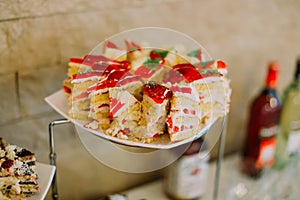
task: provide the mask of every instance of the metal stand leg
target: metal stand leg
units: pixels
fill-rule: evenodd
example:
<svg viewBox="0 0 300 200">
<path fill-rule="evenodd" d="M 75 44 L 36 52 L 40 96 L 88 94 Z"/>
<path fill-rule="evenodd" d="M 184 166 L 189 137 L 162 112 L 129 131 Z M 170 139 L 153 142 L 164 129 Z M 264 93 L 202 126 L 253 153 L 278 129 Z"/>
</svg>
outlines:
<svg viewBox="0 0 300 200">
<path fill-rule="evenodd" d="M 226 136 L 226 129 L 227 121 L 227 117 L 226 115 L 223 119 L 222 124 L 221 136 L 219 146 L 218 152 L 218 156 L 216 170 L 215 180 L 214 184 L 214 188 L 213 199 L 216 200 L 217 200 L 218 196 L 219 189 L 220 175 L 221 165 L 224 155 L 225 142 Z"/>
<path fill-rule="evenodd" d="M 60 119 L 52 121 L 49 125 L 49 133 L 50 151 L 49 157 L 50 159 L 50 164 L 54 166 L 55 166 L 55 173 L 52 182 L 51 186 L 52 188 L 52 199 L 57 200 L 58 198 L 57 185 L 56 174 L 57 170 L 56 165 L 56 157 L 54 141 L 54 126 L 57 125 L 68 123 L 70 122 L 69 120 L 65 119 Z"/>
</svg>

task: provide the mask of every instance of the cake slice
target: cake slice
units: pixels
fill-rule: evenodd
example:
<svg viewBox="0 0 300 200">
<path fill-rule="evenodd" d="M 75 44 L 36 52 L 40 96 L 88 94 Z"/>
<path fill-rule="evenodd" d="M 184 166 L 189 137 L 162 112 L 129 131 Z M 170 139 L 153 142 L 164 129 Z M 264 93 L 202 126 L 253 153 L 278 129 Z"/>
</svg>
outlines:
<svg viewBox="0 0 300 200">
<path fill-rule="evenodd" d="M 202 116 L 199 96 L 198 92 L 195 87 L 191 84 L 187 85 L 174 85 L 169 88 L 173 94 L 170 101 L 171 105 L 169 115 L 166 121 L 171 142 L 183 140 L 198 134 L 201 128 L 201 120 Z"/>
<path fill-rule="evenodd" d="M 92 71 L 92 72 L 81 73 L 73 75 L 73 79 L 72 82 L 73 86 L 72 93 L 68 100 L 69 104 L 69 108 L 68 115 L 72 118 L 82 120 L 88 119 L 88 117 L 90 106 L 90 99 L 87 90 L 90 86 L 96 83 L 101 79 L 103 78 L 102 73 Z"/>
<path fill-rule="evenodd" d="M 68 98 L 72 94 L 73 86 L 72 79 L 73 81 L 73 76 L 79 73 L 84 73 L 92 71 L 103 72 L 105 76 L 104 70 L 108 71 L 106 68 L 112 69 L 110 68 L 117 66 L 118 68 L 123 67 L 123 68 L 128 67 L 129 63 L 129 62 L 124 60 L 120 61 L 118 60 L 114 60 L 104 55 L 93 55 L 89 54 L 81 58 L 70 58 L 68 65 L 67 77 L 63 82 L 63 89 Z"/>
<path fill-rule="evenodd" d="M 114 87 L 109 89 L 110 109 L 110 118 L 112 121 L 110 128 L 105 133 L 117 137 L 121 139 L 130 139 L 135 137 L 139 137 L 139 132 L 137 130 L 141 116 L 141 105 L 139 101 L 131 94 L 127 90 L 123 90 L 119 87 Z"/>
<path fill-rule="evenodd" d="M 99 128 L 105 130 L 109 127 L 110 121 L 109 117 L 110 109 L 110 88 L 119 88 L 119 90 L 126 90 L 136 98 L 141 100 L 142 90 L 142 83 L 140 80 L 140 78 L 129 73 L 125 70 L 126 71 L 112 71 L 106 78 L 95 84 L 91 86 L 86 90 L 89 95 L 90 101 L 90 108 L 89 117 L 95 120 L 99 123 Z"/>
<path fill-rule="evenodd" d="M 40 191 L 39 186 L 37 180 L 38 178 L 36 168 L 36 161 L 35 154 L 23 148 L 13 145 L 6 145 L 1 147 L 0 152 L 0 193 L 4 196 L 8 198 L 15 199 L 21 199 L 32 196 Z"/>
<path fill-rule="evenodd" d="M 93 129 L 100 129 L 105 130 L 110 126 L 109 111 L 109 88 L 115 86 L 117 82 L 118 78 L 111 78 L 115 75 L 116 77 L 119 76 L 123 76 L 124 72 L 115 71 L 110 74 L 104 79 L 90 86 L 86 91 L 90 100 L 89 103 L 89 115 L 88 113 L 89 118 L 93 119 L 93 124 L 98 124 L 93 126 Z M 90 122 L 85 126 L 89 128 Z"/>
<path fill-rule="evenodd" d="M 88 60 L 84 60 L 84 58 L 79 58 L 73 57 L 75 58 L 70 58 L 68 64 L 67 76 L 65 80 L 63 82 L 63 89 L 67 97 L 70 97 L 71 93 L 72 95 L 73 86 L 72 82 L 73 76 L 79 72 L 90 71 L 93 64 L 93 63 Z"/>
<path fill-rule="evenodd" d="M 165 62 L 165 58 L 169 52 L 164 50 L 159 50 L 155 49 L 150 51 L 148 55 L 145 56 L 145 60 L 141 64 L 137 66 L 133 66 L 134 74 L 140 77 L 144 81 L 148 81 L 161 82 L 163 78 L 163 74 L 165 73 L 166 67 L 165 65 L 164 67 Z"/>
<path fill-rule="evenodd" d="M 140 123 L 141 126 L 145 126 L 146 128 L 144 135 L 145 138 L 155 138 L 164 133 L 165 131 L 166 124 L 165 123 L 169 109 L 169 101 L 171 97 L 172 93 L 171 90 L 166 87 L 161 85 L 154 82 L 148 82 L 148 83 L 144 85 L 143 93 L 142 108 L 143 112 L 142 115 L 143 117 Z"/>
<path fill-rule="evenodd" d="M 194 81 L 194 83 L 197 88 L 199 92 L 204 105 L 206 106 L 205 110 L 207 119 L 213 119 L 224 116 L 229 112 L 230 94 L 231 96 L 230 82 L 226 76 L 226 66 L 224 62 L 220 61 L 213 61 L 213 62 L 208 69 L 207 65 L 204 69 L 199 69 L 199 73 L 201 74 L 202 78 Z"/>
<path fill-rule="evenodd" d="M 228 106 L 229 98 L 226 93 L 227 88 L 229 88 L 229 85 L 226 85 L 226 80 L 222 74 L 216 69 L 212 68 L 206 68 L 201 70 L 193 65 L 189 64 L 180 64 L 173 66 L 173 69 L 179 73 L 184 77 L 185 82 L 189 83 L 194 85 L 199 94 L 200 101 L 202 114 L 201 119 L 203 125 L 211 123 L 213 120 L 226 114 L 228 110 Z"/>
</svg>

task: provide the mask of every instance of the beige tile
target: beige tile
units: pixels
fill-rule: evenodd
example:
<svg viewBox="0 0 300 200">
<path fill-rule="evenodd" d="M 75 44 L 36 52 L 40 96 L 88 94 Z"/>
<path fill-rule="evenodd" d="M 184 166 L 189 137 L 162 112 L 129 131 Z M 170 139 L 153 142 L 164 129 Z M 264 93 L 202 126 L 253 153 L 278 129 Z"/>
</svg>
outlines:
<svg viewBox="0 0 300 200">
<path fill-rule="evenodd" d="M 109 23 L 106 13 L 96 12 L 89 13 L 82 13 L 67 15 L 58 16 L 54 17 L 56 33 L 58 38 L 58 43 L 59 47 L 58 52 L 60 53 L 61 57 L 63 63 L 67 64 L 67 60 L 71 57 L 75 57 L 76 56 L 80 57 L 88 53 L 102 41 L 106 36 L 110 34 L 114 27 L 114 26 Z"/>
<path fill-rule="evenodd" d="M 1 22 L 0 25 L 0 53 L 1 57 L 0 62 L 0 73 L 2 73 L 15 72 L 17 68 L 17 64 L 19 59 L 18 55 L 14 55 L 14 48 L 16 48 L 24 31 L 24 21 L 20 20 L 22 21 L 11 21 Z"/>
<path fill-rule="evenodd" d="M 22 113 L 25 116 L 35 115 L 40 113 L 47 112 L 53 110 L 45 103 L 44 98 L 46 97 L 62 88 L 62 83 L 66 75 L 66 71 L 67 71 L 65 67 L 57 66 L 52 67 L 48 66 L 44 66 L 44 68 L 33 69 L 23 70 L 19 72 L 19 81 L 20 87 L 19 85 L 20 95 L 20 102 Z"/>
<path fill-rule="evenodd" d="M 6 0 L 2 0 L 0 3 L 0 8 L 2 8 L 0 14 L 0 20 L 12 20 L 22 18 L 34 18 L 37 16 L 49 15 L 50 14 L 49 3 L 51 1 L 43 0 L 32 0 L 24 1 L 20 0 L 14 1 Z"/>
<path fill-rule="evenodd" d="M 0 124 L 3 124 L 8 122 L 14 120 L 18 119 L 20 116 L 20 109 L 19 107 L 17 86 L 16 75 L 13 73 L 8 73 L 4 75 L 0 75 L 0 103 L 0 111 L 1 115 L 0 120 Z"/>
<path fill-rule="evenodd" d="M 12 71 L 29 68 L 35 68 L 40 66 L 44 66 L 56 64 L 59 58 L 59 48 L 53 18 L 44 18 L 28 19 L 16 21 L 9 21 L 0 23 L 0 32 L 1 38 L 4 42 L 0 50 L 1 56 L 3 56 L 3 61 L 1 58 L 0 72 L 5 72 Z"/>
</svg>

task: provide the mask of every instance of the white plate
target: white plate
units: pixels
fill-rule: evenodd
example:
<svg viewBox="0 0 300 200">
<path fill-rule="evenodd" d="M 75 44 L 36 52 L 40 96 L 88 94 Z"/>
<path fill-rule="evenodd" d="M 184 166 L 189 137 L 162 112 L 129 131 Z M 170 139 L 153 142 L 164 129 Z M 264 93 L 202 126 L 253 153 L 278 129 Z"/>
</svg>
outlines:
<svg viewBox="0 0 300 200">
<path fill-rule="evenodd" d="M 55 173 L 55 166 L 50 165 L 37 162 L 36 164 L 38 177 L 39 177 L 38 182 L 40 188 L 40 192 L 37 194 L 29 198 L 26 199 L 28 200 L 43 200 L 47 194 L 48 191 L 51 185 L 52 180 Z"/>
<path fill-rule="evenodd" d="M 60 90 L 45 98 L 45 101 L 55 110 L 65 118 L 69 120 L 76 125 L 83 129 L 87 130 L 87 131 L 110 141 L 130 146 L 149 148 L 162 149 L 168 149 L 173 148 L 180 145 L 185 144 L 192 141 L 196 138 L 198 138 L 205 134 L 208 131 L 212 124 L 213 124 L 218 120 L 212 120 L 212 123 L 207 125 L 203 127 L 202 131 L 195 136 L 182 141 L 174 142 L 170 142 L 169 138 L 166 136 L 161 137 L 160 140 L 155 141 L 152 143 L 148 144 L 139 142 L 135 142 L 127 140 L 123 140 L 109 135 L 107 135 L 102 132 L 98 130 L 94 130 L 86 128 L 83 126 L 89 121 L 77 120 L 73 119 L 68 116 L 68 105 L 67 98 L 63 91 L 64 90 Z"/>
</svg>

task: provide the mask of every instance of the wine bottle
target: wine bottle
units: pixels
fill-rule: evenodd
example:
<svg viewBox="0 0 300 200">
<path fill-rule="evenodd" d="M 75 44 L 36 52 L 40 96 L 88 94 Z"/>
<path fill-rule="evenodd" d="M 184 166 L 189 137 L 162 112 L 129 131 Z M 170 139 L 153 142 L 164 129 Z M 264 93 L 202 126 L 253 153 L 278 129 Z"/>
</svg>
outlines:
<svg viewBox="0 0 300 200">
<path fill-rule="evenodd" d="M 278 128 L 281 109 L 281 102 L 276 90 L 277 81 L 278 77 L 279 65 L 275 62 L 271 62 L 269 65 L 264 88 L 262 90 L 260 94 L 253 100 L 251 105 L 248 120 L 248 126 L 246 132 L 246 138 L 242 158 L 242 164 L 241 166 L 242 172 L 254 178 L 259 178 L 264 168 L 269 168 L 273 165 L 274 161 L 276 140 L 276 135 Z"/>
<path fill-rule="evenodd" d="M 296 69 L 294 78 L 284 91 L 282 99 L 283 103 L 282 111 L 280 121 L 280 130 L 277 137 L 277 142 L 275 158 L 275 163 L 274 167 L 278 169 L 282 169 L 292 157 L 299 155 L 300 151 L 300 58 L 299 58 L 296 65 Z"/>
<path fill-rule="evenodd" d="M 190 146 L 186 150 L 180 158 L 166 168 L 163 181 L 164 191 L 169 198 L 173 199 L 197 199 L 201 197 L 205 194 L 207 184 L 209 165 L 209 150 L 206 142 L 202 136 L 200 138 L 192 142 Z"/>
</svg>

